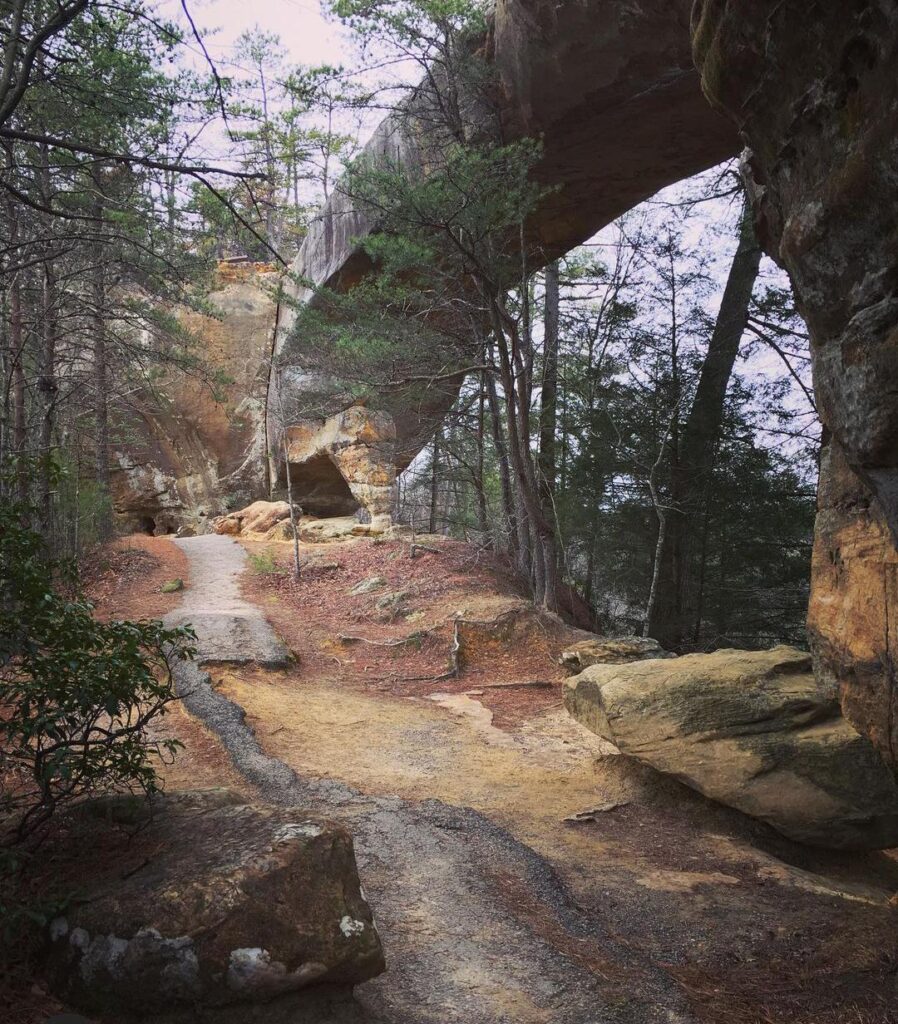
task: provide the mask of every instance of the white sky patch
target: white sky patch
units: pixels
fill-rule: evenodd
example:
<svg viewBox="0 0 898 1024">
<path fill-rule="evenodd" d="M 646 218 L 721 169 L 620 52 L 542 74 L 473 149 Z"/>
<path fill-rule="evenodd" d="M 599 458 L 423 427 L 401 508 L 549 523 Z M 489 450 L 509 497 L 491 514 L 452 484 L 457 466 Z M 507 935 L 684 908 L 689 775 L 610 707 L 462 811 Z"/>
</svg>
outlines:
<svg viewBox="0 0 898 1024">
<path fill-rule="evenodd" d="M 201 34 L 215 29 L 215 34 L 205 37 L 206 47 L 213 59 L 228 73 L 235 71 L 234 52 L 237 39 L 244 32 L 258 27 L 265 32 L 278 34 L 292 62 L 310 65 L 346 63 L 352 53 L 345 31 L 336 23 L 325 18 L 317 0 L 188 0 L 188 9 Z M 156 8 L 158 13 L 186 27 L 180 0 L 160 0 Z M 205 60 L 191 35 L 188 44 L 198 62 Z"/>
</svg>

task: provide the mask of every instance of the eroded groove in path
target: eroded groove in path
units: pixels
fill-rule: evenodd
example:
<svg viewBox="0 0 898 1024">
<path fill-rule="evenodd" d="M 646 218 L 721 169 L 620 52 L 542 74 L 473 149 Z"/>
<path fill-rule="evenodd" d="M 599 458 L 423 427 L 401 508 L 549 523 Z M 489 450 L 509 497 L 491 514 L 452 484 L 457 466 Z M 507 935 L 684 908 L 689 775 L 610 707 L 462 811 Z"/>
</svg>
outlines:
<svg viewBox="0 0 898 1024">
<path fill-rule="evenodd" d="M 389 965 L 386 974 L 356 990 L 366 1020 L 395 1024 L 633 1024 L 690 1022 L 682 996 L 669 977 L 608 935 L 602 923 L 579 908 L 546 860 L 482 814 L 436 801 L 367 796 L 336 780 L 302 778 L 282 761 L 264 754 L 240 706 L 216 691 L 203 663 L 253 660 L 268 665 L 282 663 L 286 652 L 259 609 L 241 598 L 237 581 L 246 559 L 243 549 L 228 537 L 212 536 L 177 540 L 189 559 L 191 584 L 184 601 L 168 622 L 196 622 L 200 639 L 200 664 L 179 666 L 179 685 L 186 707 L 220 737 L 239 771 L 270 801 L 297 805 L 347 824 L 353 831 L 360 871 L 382 935 Z M 230 632 L 236 619 L 241 623 L 241 646 L 236 651 Z M 528 893 L 527 901 L 510 899 L 505 890 Z"/>
</svg>

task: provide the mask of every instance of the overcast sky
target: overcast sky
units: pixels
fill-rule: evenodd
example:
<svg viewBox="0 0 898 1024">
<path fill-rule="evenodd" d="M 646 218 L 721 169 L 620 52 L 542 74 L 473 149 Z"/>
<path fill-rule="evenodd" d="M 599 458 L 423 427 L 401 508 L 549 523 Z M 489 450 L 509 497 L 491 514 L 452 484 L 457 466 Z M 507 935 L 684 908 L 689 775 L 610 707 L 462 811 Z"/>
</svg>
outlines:
<svg viewBox="0 0 898 1024">
<path fill-rule="evenodd" d="M 318 0 L 189 0 L 188 4 L 192 17 L 202 32 L 217 29 L 216 34 L 206 38 L 206 45 L 212 57 L 224 67 L 232 60 L 234 44 L 241 33 L 256 26 L 267 32 L 279 35 L 293 62 L 306 64 L 339 63 L 347 58 L 346 46 L 339 28 L 322 16 Z M 159 0 L 159 10 L 172 19 L 183 23 L 180 0 Z"/>
</svg>

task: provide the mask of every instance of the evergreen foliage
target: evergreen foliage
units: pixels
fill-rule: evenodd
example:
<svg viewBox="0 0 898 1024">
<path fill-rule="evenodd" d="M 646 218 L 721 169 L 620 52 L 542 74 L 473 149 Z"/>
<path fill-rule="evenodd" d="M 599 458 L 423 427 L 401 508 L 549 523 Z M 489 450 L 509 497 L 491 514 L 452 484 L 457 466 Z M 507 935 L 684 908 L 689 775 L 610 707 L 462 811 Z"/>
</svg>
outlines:
<svg viewBox="0 0 898 1024">
<path fill-rule="evenodd" d="M 173 662 L 192 657 L 194 634 L 189 628 L 166 629 L 160 622 L 98 621 L 90 604 L 79 593 L 74 565 L 52 560 L 41 537 L 27 525 L 28 510 L 13 502 L 0 503 L 0 798 L 0 824 L 19 840 L 35 834 L 59 810 L 79 798 L 120 789 L 150 795 L 158 789 L 157 767 L 161 758 L 173 756 L 180 743 L 150 736 L 150 726 L 175 698 L 172 671 Z"/>
</svg>

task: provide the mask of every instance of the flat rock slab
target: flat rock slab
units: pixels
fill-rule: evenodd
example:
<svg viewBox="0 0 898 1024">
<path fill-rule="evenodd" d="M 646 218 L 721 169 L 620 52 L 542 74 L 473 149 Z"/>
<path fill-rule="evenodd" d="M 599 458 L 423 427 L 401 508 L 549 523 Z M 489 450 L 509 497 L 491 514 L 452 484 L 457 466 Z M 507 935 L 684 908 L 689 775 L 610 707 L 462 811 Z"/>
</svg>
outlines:
<svg viewBox="0 0 898 1024">
<path fill-rule="evenodd" d="M 272 668 L 285 667 L 291 660 L 290 652 L 256 606 L 246 601 L 241 595 L 238 580 L 246 566 L 247 556 L 245 550 L 229 536 L 208 535 L 194 538 L 179 538 L 174 541 L 187 555 L 189 566 L 189 583 L 180 606 L 164 619 L 168 626 L 191 624 L 197 633 L 198 660 L 200 664 L 211 662 L 240 664 L 253 663 Z"/>
<path fill-rule="evenodd" d="M 263 617 L 256 615 L 237 615 L 209 613 L 179 615 L 175 613 L 166 618 L 167 625 L 184 624 L 192 626 L 197 634 L 197 663 L 202 664 L 219 662 L 234 664 L 254 663 L 266 668 L 284 668 L 292 661 L 290 652 Z"/>
<path fill-rule="evenodd" d="M 245 804 L 240 796 L 221 790 L 165 796 L 156 800 L 151 821 L 142 802 L 130 797 L 109 798 L 85 804 L 66 840 L 42 849 L 61 876 L 88 880 L 87 889 L 51 926 L 47 976 L 53 992 L 74 1007 L 96 1013 L 148 1013 L 200 1006 L 218 1007 L 294 997 L 313 984 L 348 988 L 384 970 L 383 952 L 369 907 L 361 893 L 350 834 L 342 825 L 308 817 L 300 808 Z"/>
<path fill-rule="evenodd" d="M 611 638 L 597 636 L 579 642 L 563 651 L 559 659 L 559 664 L 570 674 L 575 674 L 595 664 L 627 664 L 638 661 L 656 659 L 670 659 L 677 656 L 663 649 L 655 639 L 635 636 L 627 636 Z"/>
<path fill-rule="evenodd" d="M 565 682 L 564 703 L 574 717 L 627 754 L 676 778 L 709 797 L 765 821 L 790 838 L 812 845 L 848 849 L 878 849 L 898 846 L 898 784 L 872 745 L 842 717 L 837 699 L 821 694 L 814 680 L 809 654 L 783 646 L 760 652 L 729 650 L 621 665 L 595 665 Z"/>
</svg>

